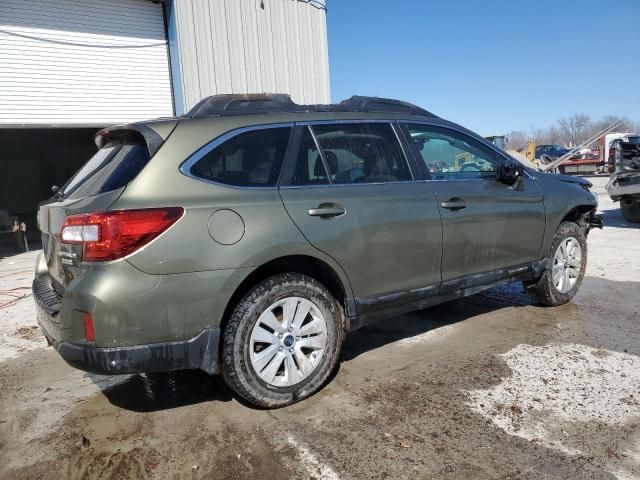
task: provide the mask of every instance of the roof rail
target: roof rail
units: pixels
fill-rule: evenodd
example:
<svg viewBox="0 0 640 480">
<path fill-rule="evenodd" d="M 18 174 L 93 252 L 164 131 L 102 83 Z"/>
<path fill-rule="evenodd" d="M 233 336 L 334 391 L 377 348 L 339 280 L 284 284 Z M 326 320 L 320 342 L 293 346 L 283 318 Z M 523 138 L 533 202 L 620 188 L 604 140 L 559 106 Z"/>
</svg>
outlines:
<svg viewBox="0 0 640 480">
<path fill-rule="evenodd" d="M 196 118 L 248 114 L 275 113 L 333 112 L 399 113 L 424 116 L 435 117 L 435 115 L 413 104 L 398 100 L 376 97 L 353 96 L 337 104 L 305 105 L 295 104 L 287 94 L 225 94 L 206 97 L 193 107 L 185 116 L 189 118 Z"/>
<path fill-rule="evenodd" d="M 435 117 L 435 115 L 413 104 L 399 100 L 377 97 L 357 96 L 353 96 L 348 99 L 342 101 L 339 105 L 345 105 L 348 111 L 374 112 L 385 113 L 406 113 L 416 115 Z"/>
</svg>

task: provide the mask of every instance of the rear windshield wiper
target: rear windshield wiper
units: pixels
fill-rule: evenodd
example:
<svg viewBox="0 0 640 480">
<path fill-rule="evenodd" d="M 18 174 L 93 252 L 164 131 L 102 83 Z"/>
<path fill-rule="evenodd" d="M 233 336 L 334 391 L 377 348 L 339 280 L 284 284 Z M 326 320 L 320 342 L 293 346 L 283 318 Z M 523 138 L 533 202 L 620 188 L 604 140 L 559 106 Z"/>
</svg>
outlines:
<svg viewBox="0 0 640 480">
<path fill-rule="evenodd" d="M 52 185 L 51 189 L 54 194 L 54 198 L 57 200 L 61 200 L 65 198 L 66 196 L 63 190 L 59 187 L 56 185 Z"/>
</svg>

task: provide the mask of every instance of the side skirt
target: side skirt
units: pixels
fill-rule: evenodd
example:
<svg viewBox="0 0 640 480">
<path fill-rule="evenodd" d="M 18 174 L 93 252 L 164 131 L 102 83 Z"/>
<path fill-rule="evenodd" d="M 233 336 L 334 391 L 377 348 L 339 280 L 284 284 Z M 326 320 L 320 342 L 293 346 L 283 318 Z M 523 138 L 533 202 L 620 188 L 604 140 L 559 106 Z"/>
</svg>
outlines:
<svg viewBox="0 0 640 480">
<path fill-rule="evenodd" d="M 442 284 L 404 292 L 398 292 L 375 298 L 355 298 L 357 309 L 361 314 L 348 318 L 347 331 L 355 331 L 369 324 L 401 314 L 426 308 L 452 300 L 462 298 L 501 285 L 522 281 L 533 280 L 540 277 L 546 268 L 548 259 L 544 259 L 523 265 L 500 269 L 444 282 Z"/>
</svg>

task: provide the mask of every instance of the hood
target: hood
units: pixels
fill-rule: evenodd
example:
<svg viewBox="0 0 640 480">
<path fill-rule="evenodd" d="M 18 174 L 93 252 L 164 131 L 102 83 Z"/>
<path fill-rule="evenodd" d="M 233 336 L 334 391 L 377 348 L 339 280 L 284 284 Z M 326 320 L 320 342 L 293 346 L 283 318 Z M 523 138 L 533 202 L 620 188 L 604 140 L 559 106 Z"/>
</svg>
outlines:
<svg viewBox="0 0 640 480">
<path fill-rule="evenodd" d="M 584 178 L 576 176 L 564 175 L 562 174 L 544 173 L 545 176 L 564 182 L 577 184 L 590 189 L 593 185 L 591 182 Z"/>
</svg>

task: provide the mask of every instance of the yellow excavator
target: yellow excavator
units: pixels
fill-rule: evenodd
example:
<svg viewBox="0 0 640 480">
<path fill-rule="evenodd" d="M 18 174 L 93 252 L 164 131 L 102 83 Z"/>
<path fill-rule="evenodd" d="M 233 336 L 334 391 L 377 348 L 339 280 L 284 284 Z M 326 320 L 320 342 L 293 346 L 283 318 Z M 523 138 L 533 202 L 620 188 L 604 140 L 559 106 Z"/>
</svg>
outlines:
<svg viewBox="0 0 640 480">
<path fill-rule="evenodd" d="M 523 163 L 529 163 L 536 166 L 535 151 L 535 143 L 533 140 L 529 140 L 526 147 L 516 150 L 507 148 L 508 140 L 507 135 L 492 135 L 484 138 L 498 148 L 503 150 Z"/>
</svg>

